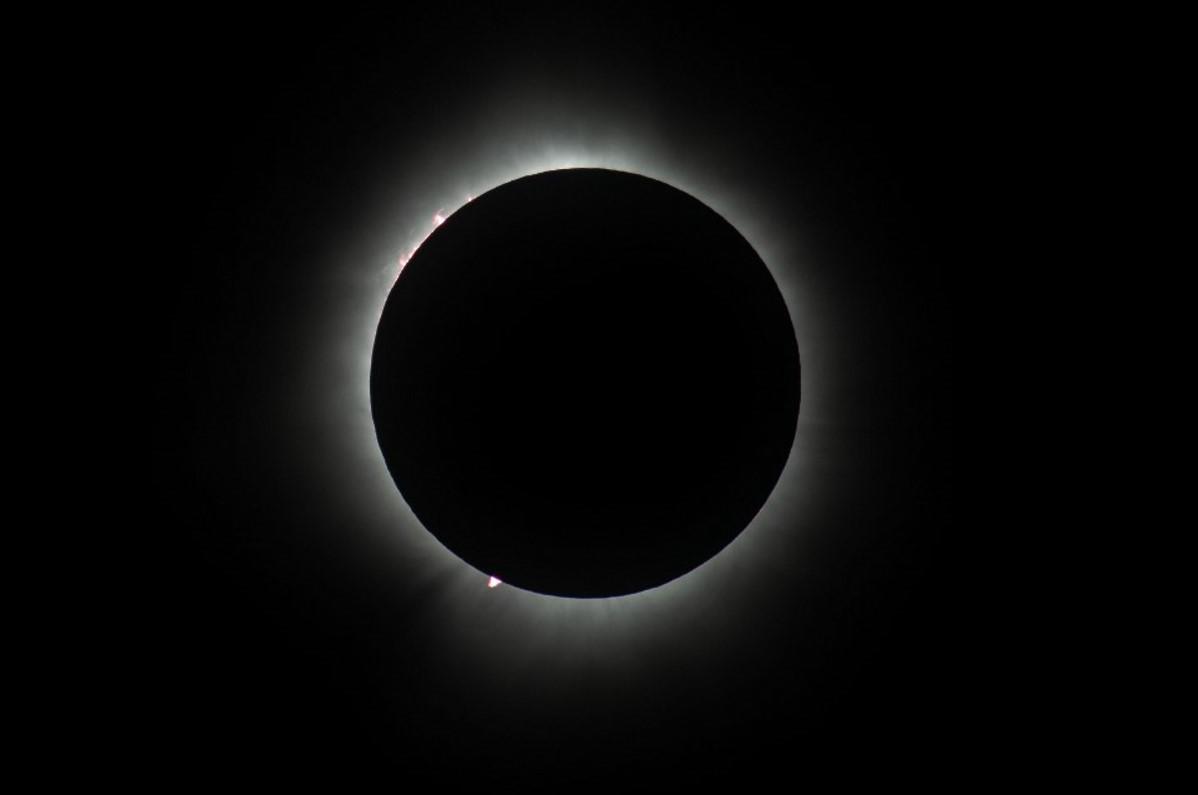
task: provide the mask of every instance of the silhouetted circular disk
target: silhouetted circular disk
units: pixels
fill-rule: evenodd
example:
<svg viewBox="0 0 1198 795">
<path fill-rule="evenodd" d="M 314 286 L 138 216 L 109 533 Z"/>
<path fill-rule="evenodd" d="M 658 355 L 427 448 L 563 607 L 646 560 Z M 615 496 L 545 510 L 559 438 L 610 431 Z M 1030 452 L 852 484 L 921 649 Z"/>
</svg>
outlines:
<svg viewBox="0 0 1198 795">
<path fill-rule="evenodd" d="M 506 183 L 467 204 L 436 229 L 409 261 L 388 297 L 374 345 L 370 393 L 377 434 L 388 468 L 407 502 L 425 527 L 460 558 L 512 585 L 547 594 L 593 597 L 628 594 L 668 582 L 711 558 L 738 535 L 761 508 L 780 476 L 794 438 L 799 404 L 799 356 L 786 305 L 769 271 L 747 241 L 713 210 L 679 190 L 639 175 L 596 169 L 545 172 Z"/>
</svg>

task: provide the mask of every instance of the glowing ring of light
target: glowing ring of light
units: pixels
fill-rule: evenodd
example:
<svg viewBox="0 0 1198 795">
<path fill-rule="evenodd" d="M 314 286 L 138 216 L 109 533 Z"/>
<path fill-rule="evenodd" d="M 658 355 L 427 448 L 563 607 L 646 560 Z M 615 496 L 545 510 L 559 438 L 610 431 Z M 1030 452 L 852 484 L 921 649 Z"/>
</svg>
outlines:
<svg viewBox="0 0 1198 795">
<path fill-rule="evenodd" d="M 326 437 L 325 477 L 340 483 L 346 510 L 356 510 L 377 543 L 395 555 L 396 574 L 429 598 L 429 608 L 443 611 L 448 639 L 462 653 L 493 655 L 519 637 L 525 640 L 513 654 L 530 655 L 544 642 L 579 651 L 598 635 L 648 643 L 648 633 L 666 643 L 675 629 L 726 612 L 755 578 L 786 576 L 787 559 L 773 554 L 783 536 L 803 531 L 801 515 L 815 497 L 808 474 L 817 466 L 804 431 L 829 420 L 833 375 L 827 361 L 809 355 L 808 341 L 827 337 L 815 298 L 819 286 L 803 267 L 797 222 L 747 185 L 679 165 L 690 151 L 676 142 L 658 151 L 624 134 L 618 143 L 558 137 L 558 142 L 530 149 L 491 135 L 484 145 L 454 144 L 457 160 L 423 153 L 404 171 L 410 188 L 378 224 L 388 231 L 374 233 L 386 241 L 329 266 L 325 289 L 340 300 L 321 326 L 323 343 L 312 346 L 311 384 L 343 381 L 345 388 L 312 387 L 320 393 L 313 422 Z M 489 576 L 456 557 L 421 526 L 401 496 L 381 457 L 370 412 L 369 374 L 374 335 L 388 292 L 406 261 L 437 224 L 474 197 L 507 182 L 543 171 L 592 166 L 641 174 L 676 187 L 710 206 L 742 233 L 770 269 L 786 303 L 803 361 L 803 409 L 789 459 L 774 491 L 756 517 L 723 552 L 682 577 L 647 591 L 605 599 L 574 599 L 548 596 L 497 585 Z M 465 180 L 440 164 L 461 162 L 470 153 L 486 164 Z M 548 130 L 540 140 L 555 138 Z"/>
</svg>

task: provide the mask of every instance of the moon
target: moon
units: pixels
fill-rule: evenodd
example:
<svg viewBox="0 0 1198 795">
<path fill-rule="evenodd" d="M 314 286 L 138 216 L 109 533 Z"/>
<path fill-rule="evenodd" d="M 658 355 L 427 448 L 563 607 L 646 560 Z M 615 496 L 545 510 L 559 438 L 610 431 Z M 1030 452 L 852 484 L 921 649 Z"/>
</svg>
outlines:
<svg viewBox="0 0 1198 795">
<path fill-rule="evenodd" d="M 798 346 L 783 297 L 765 264 L 744 237 L 716 212 L 683 191 L 639 174 L 588 168 L 542 172 L 504 184 L 471 201 L 439 225 L 405 265 L 386 302 L 375 339 L 370 372 L 371 407 L 379 445 L 395 484 L 423 526 L 449 550 L 496 581 L 541 594 L 579 598 L 633 594 L 673 580 L 715 556 L 748 525 L 774 489 L 792 446 L 801 399 Z"/>
</svg>

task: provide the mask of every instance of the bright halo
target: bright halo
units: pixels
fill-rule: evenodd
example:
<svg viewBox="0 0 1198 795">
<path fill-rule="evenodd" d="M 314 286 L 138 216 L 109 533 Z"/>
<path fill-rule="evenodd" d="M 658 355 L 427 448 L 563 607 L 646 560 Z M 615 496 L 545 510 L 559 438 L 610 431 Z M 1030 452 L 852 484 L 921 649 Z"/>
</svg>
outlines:
<svg viewBox="0 0 1198 795">
<path fill-rule="evenodd" d="M 374 554 L 392 558 L 397 576 L 417 588 L 437 615 L 446 640 L 463 654 L 508 655 L 511 663 L 553 647 L 562 661 L 586 656 L 598 637 L 637 645 L 673 642 L 688 627 L 737 622 L 738 608 L 763 578 L 801 576 L 793 553 L 811 527 L 820 479 L 815 451 L 832 413 L 833 371 L 829 357 L 820 357 L 817 344 L 830 324 L 818 308 L 816 278 L 804 264 L 801 222 L 744 174 L 761 173 L 750 161 L 679 137 L 666 146 L 636 123 L 616 124 L 610 114 L 594 114 L 605 123 L 574 125 L 591 131 L 583 136 L 548 122 L 539 128 L 517 118 L 488 126 L 488 133 L 447 138 L 395 166 L 394 183 L 381 191 L 379 217 L 330 260 L 319 294 L 320 338 L 311 341 L 306 383 L 310 388 L 311 423 L 326 454 L 318 465 L 356 526 L 366 527 Z M 769 268 L 785 300 L 799 347 L 802 370 L 802 401 L 794 445 L 774 491 L 751 523 L 720 553 L 687 574 L 658 587 L 630 595 L 598 599 L 575 599 L 543 595 L 511 587 L 497 588 L 494 578 L 457 558 L 420 524 L 402 497 L 383 461 L 370 412 L 369 376 L 374 337 L 389 290 L 413 253 L 437 226 L 475 196 L 521 177 L 546 171 L 592 166 L 640 174 L 684 190 L 723 216 L 746 238 Z"/>
</svg>

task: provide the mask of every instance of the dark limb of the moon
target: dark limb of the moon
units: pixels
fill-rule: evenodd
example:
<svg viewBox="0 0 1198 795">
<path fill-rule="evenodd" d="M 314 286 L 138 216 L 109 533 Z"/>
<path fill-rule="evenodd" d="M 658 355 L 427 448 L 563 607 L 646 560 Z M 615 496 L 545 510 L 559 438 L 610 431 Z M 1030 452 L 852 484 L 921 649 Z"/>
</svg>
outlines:
<svg viewBox="0 0 1198 795">
<path fill-rule="evenodd" d="M 795 432 L 799 402 L 799 357 L 786 305 L 768 269 L 744 238 L 716 213 L 691 196 L 647 177 L 593 168 L 532 175 L 496 188 L 463 207 L 434 232 L 406 266 L 388 299 L 375 342 L 371 374 L 372 408 L 380 445 L 398 488 L 426 528 L 459 557 L 505 582 L 545 594 L 593 597 L 627 594 L 668 582 L 713 557 L 745 528 L 770 495 L 786 462 Z"/>
</svg>

